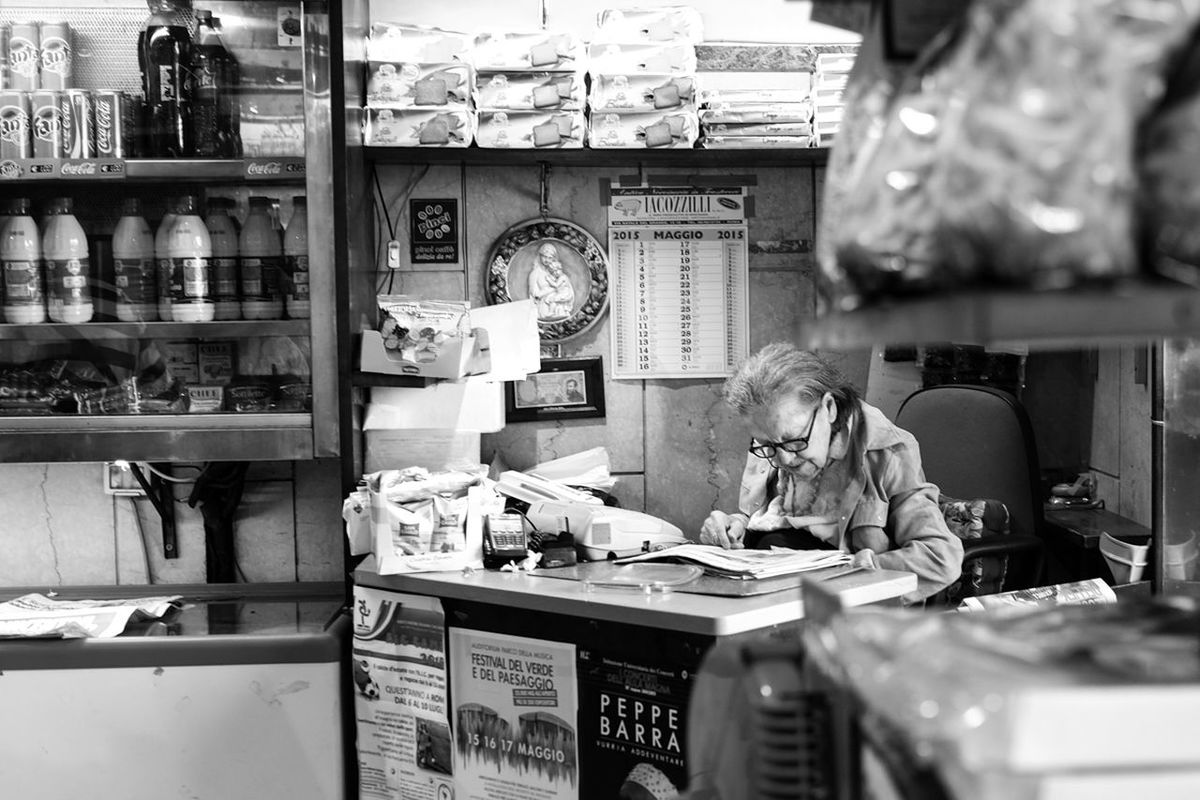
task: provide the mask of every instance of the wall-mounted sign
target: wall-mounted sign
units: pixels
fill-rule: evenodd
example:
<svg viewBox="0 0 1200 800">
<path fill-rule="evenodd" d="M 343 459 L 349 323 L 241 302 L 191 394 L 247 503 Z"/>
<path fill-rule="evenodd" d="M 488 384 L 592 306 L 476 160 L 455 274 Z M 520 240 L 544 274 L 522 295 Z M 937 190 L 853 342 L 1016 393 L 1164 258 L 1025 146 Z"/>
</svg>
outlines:
<svg viewBox="0 0 1200 800">
<path fill-rule="evenodd" d="M 430 264 L 457 263 L 459 259 L 459 219 L 457 199 L 412 199 L 410 203 L 410 255 L 412 264 Z"/>
<path fill-rule="evenodd" d="M 612 279 L 613 378 L 718 378 L 730 375 L 748 350 L 747 284 L 748 254 L 745 188 L 640 186 L 612 188 L 608 212 L 608 248 Z"/>
</svg>

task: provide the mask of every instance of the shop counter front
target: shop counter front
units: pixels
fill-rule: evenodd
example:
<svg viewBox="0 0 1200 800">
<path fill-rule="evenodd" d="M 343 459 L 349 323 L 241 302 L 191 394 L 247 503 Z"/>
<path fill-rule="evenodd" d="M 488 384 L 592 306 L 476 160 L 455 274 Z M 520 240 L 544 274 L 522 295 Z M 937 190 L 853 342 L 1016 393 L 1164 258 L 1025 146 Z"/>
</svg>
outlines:
<svg viewBox="0 0 1200 800">
<path fill-rule="evenodd" d="M 394 772 L 400 785 L 445 785 L 455 798 L 512 798 L 516 789 L 527 797 L 611 800 L 641 787 L 657 798 L 686 787 L 689 771 L 685 762 L 688 704 L 694 678 L 706 653 L 718 641 L 796 636 L 805 615 L 801 579 L 778 591 L 740 596 L 732 593 L 755 590 L 754 582 L 716 579 L 715 594 L 596 586 L 587 581 L 516 572 L 481 571 L 382 575 L 362 569 L 355 572 L 355 662 L 383 683 L 357 695 L 362 797 L 387 796 Z M 910 573 L 842 569 L 821 581 L 847 606 L 892 601 L 916 589 L 916 577 Z M 413 616 L 384 634 L 380 619 L 400 619 L 406 606 Z M 382 715 L 383 710 L 408 709 L 411 724 Z M 438 680 L 439 667 L 449 700 L 428 691 Z"/>
</svg>

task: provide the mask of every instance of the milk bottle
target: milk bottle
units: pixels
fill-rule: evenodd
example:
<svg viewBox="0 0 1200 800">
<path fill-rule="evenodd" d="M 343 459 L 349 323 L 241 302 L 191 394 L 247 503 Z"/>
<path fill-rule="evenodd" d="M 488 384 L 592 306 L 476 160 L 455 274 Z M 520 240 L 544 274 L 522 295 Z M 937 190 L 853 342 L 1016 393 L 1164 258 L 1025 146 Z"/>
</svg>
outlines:
<svg viewBox="0 0 1200 800">
<path fill-rule="evenodd" d="M 0 241 L 0 269 L 3 273 L 4 295 L 4 318 L 6 322 L 21 324 L 41 323 L 46 320 L 45 302 L 41 264 L 41 243 L 38 228 L 31 214 L 31 201 L 27 198 L 17 198 L 13 213 L 6 223 Z"/>
<path fill-rule="evenodd" d="M 208 213 L 205 220 L 212 244 L 212 277 L 211 294 L 215 309 L 215 320 L 233 320 L 242 318 L 239 297 L 240 278 L 237 224 L 229 213 L 235 202 L 229 198 L 215 197 L 208 200 Z"/>
<path fill-rule="evenodd" d="M 90 265 L 87 239 L 82 227 L 72 212 L 73 204 L 71 198 L 57 198 L 52 205 L 47 226 L 43 234 L 42 249 L 45 266 L 49 316 L 52 321 L 67 323 L 81 323 L 90 321 L 94 312 L 90 282 Z"/>
<path fill-rule="evenodd" d="M 309 273 L 306 200 L 304 195 L 293 196 L 293 212 L 286 229 L 283 245 L 285 272 L 287 277 L 286 309 L 289 319 L 310 318 Z"/>
<path fill-rule="evenodd" d="M 264 196 L 251 196 L 249 200 L 250 210 L 239 237 L 239 250 L 241 261 L 242 289 L 242 316 L 246 319 L 280 319 L 283 314 L 283 298 L 281 289 L 282 244 L 279 232 L 273 227 L 270 215 L 271 199 Z"/>
<path fill-rule="evenodd" d="M 179 199 L 176 208 L 176 217 L 167 233 L 167 251 L 171 264 L 170 303 L 173 322 L 211 322 L 215 316 L 215 307 L 210 294 L 212 246 L 210 236 L 204 222 L 198 214 L 196 198 L 188 196 Z"/>
<path fill-rule="evenodd" d="M 116 310 L 118 319 L 129 322 L 136 321 L 153 321 L 159 318 L 157 303 L 158 292 L 157 288 L 154 237 L 148 224 L 141 214 L 141 204 L 137 198 L 127 198 L 123 204 L 123 215 L 119 220 L 113 233 L 112 246 L 117 297 Z"/>
<path fill-rule="evenodd" d="M 167 210 L 156 230 L 154 244 L 156 265 L 158 296 L 158 317 L 164 321 L 173 321 L 170 297 L 170 286 L 172 266 L 167 247 L 168 234 L 176 216 L 175 205 L 178 198 L 170 197 L 167 201 Z"/>
</svg>

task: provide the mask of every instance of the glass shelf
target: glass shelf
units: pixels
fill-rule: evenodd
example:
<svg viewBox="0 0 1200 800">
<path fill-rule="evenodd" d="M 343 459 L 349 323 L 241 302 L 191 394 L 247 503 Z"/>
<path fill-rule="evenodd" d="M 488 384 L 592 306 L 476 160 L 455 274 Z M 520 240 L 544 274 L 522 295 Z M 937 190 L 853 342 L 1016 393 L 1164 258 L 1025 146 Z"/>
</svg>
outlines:
<svg viewBox="0 0 1200 800">
<path fill-rule="evenodd" d="M 46 323 L 28 325 L 0 324 L 0 341 L 110 340 L 119 339 L 229 339 L 274 336 L 308 337 L 310 330 L 310 320 L 220 321 L 194 323 L 178 322 L 92 322 L 80 324 Z"/>
<path fill-rule="evenodd" d="M 800 346 L 816 349 L 856 349 L 878 345 L 915 345 L 937 342 L 992 344 L 1013 342 L 1044 350 L 1079 345 L 1200 335 L 1200 290 L 1178 284 L 1162 282 L 1135 282 L 1112 287 L 1080 288 L 1058 291 L 981 290 L 891 302 L 851 312 L 829 313 L 799 327 Z"/>
<path fill-rule="evenodd" d="M 624 166 L 635 164 L 658 167 L 686 166 L 695 167 L 796 167 L 826 164 L 829 148 L 765 149 L 605 149 L 583 148 L 543 150 L 524 149 L 481 148 L 472 146 L 463 148 L 377 147 L 362 147 L 366 160 L 381 163 L 414 164 L 463 164 L 473 166 L 516 166 L 546 163 L 555 166 L 595 167 Z"/>
<path fill-rule="evenodd" d="M 118 181 L 155 182 L 197 182 L 234 181 L 287 183 L 305 181 L 307 165 L 302 157 L 280 156 L 222 160 L 216 159 L 13 159 L 0 163 L 0 183 L 33 183 L 50 180 L 58 182 L 97 182 Z"/>
</svg>

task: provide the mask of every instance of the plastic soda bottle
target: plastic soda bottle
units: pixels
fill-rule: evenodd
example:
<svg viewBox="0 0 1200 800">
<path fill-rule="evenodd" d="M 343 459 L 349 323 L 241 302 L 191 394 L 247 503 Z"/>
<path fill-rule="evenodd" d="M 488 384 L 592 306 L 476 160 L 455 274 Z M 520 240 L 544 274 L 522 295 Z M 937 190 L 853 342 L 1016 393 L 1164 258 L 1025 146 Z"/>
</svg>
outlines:
<svg viewBox="0 0 1200 800">
<path fill-rule="evenodd" d="M 116 311 L 118 319 L 125 321 L 153 321 L 158 319 L 157 299 L 158 293 L 157 287 L 154 238 L 149 225 L 141 214 L 141 204 L 137 198 L 127 198 L 123 204 L 123 213 L 114 230 L 112 241 L 115 279 L 117 294 Z"/>
<path fill-rule="evenodd" d="M 242 315 L 244 319 L 280 319 L 283 315 L 283 297 L 281 289 L 282 255 L 282 244 L 279 232 L 273 227 L 270 215 L 271 199 L 264 196 L 250 196 L 249 201 L 249 214 L 239 236 L 239 251 L 241 259 L 242 291 Z"/>
<path fill-rule="evenodd" d="M 44 322 L 46 318 L 45 299 L 41 266 L 41 241 L 37 225 L 31 214 L 31 201 L 27 198 L 17 198 L 12 215 L 4 225 L 3 235 L 0 239 L 0 269 L 3 273 L 4 301 L 3 309 L 5 321 L 18 324 L 31 324 Z"/>
<path fill-rule="evenodd" d="M 189 73 L 191 62 L 191 36 L 180 9 L 172 0 L 147 0 L 151 13 L 138 40 L 138 60 L 142 71 L 148 133 L 149 154 L 153 157 L 186 157 L 193 154 Z"/>
<path fill-rule="evenodd" d="M 212 282 L 210 289 L 215 308 L 215 320 L 234 320 L 242 318 L 239 297 L 240 274 L 238 242 L 239 234 L 237 224 L 229 212 L 235 204 L 231 198 L 215 197 L 209 199 L 205 223 L 210 235 L 212 247 Z"/>
<path fill-rule="evenodd" d="M 167 210 L 156 229 L 154 245 L 156 264 L 158 299 L 158 318 L 164 321 L 173 321 L 170 297 L 170 284 L 172 268 L 170 257 L 167 246 L 169 231 L 176 217 L 175 205 L 178 198 L 170 197 L 167 202 Z"/>
<path fill-rule="evenodd" d="M 43 233 L 42 253 L 45 265 L 49 316 L 52 321 L 66 323 L 81 323 L 90 321 L 94 313 L 90 282 L 90 265 L 87 238 L 82 227 L 72 212 L 73 204 L 71 198 L 57 198 L 52 205 L 48 223 Z"/>
<path fill-rule="evenodd" d="M 309 267 L 307 225 L 306 196 L 298 195 L 293 197 L 293 212 L 285 231 L 283 246 L 286 281 L 286 308 L 287 316 L 294 319 L 309 318 L 311 314 L 309 287 Z"/>
<path fill-rule="evenodd" d="M 196 198 L 187 196 L 179 199 L 176 208 L 176 217 L 167 233 L 167 251 L 171 264 L 170 300 L 173 322 L 206 322 L 215 319 L 215 308 L 210 292 L 212 247 L 210 235 L 198 212 Z"/>
</svg>

